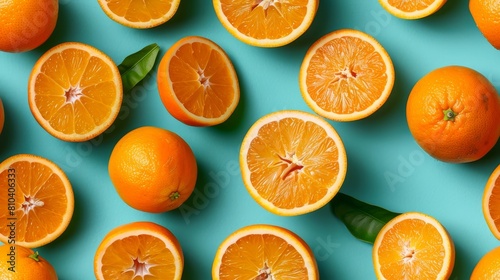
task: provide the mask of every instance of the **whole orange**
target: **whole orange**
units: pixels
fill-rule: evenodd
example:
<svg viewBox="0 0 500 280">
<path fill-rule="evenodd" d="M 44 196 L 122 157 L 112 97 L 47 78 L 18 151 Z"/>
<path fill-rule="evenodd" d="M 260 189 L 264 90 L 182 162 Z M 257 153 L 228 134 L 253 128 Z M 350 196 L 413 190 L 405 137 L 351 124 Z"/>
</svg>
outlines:
<svg viewBox="0 0 500 280">
<path fill-rule="evenodd" d="M 11 52 L 23 52 L 32 50 L 38 47 L 46 41 L 54 31 L 58 16 L 58 0 L 9 0 L 0 2 L 0 51 Z"/>
<path fill-rule="evenodd" d="M 120 197 L 130 206 L 138 210 L 154 213 L 166 212 L 178 208 L 191 194 L 194 190 L 197 178 L 197 163 L 193 152 L 188 144 L 178 135 L 170 131 L 158 127 L 145 126 L 130 131 L 119 140 L 113 149 L 109 159 L 108 168 L 110 178 Z"/>
<path fill-rule="evenodd" d="M 485 254 L 478 262 L 473 270 L 470 280 L 485 280 L 500 279 L 500 247 L 496 247 Z"/>
<path fill-rule="evenodd" d="M 500 99 L 494 86 L 481 74 L 475 70 L 462 66 L 446 66 L 434 70 L 423 76 L 414 86 L 409 95 L 406 110 L 407 122 L 411 133 L 420 147 L 433 157 L 444 162 L 459 163 L 476 161 L 488 153 L 500 138 Z"/>
<path fill-rule="evenodd" d="M 57 280 L 58 278 L 55 270 L 53 266 L 36 252 L 31 249 L 13 244 L 5 244 L 0 247 L 0 274 L 2 280 L 23 280 L 27 279 L 48 280 Z"/>
<path fill-rule="evenodd" d="M 500 30 L 500 1 L 494 0 L 469 0 L 469 10 L 479 30 L 484 36 L 490 44 L 494 46 L 496 49 L 500 49 L 500 32 L 497 31 Z"/>
</svg>

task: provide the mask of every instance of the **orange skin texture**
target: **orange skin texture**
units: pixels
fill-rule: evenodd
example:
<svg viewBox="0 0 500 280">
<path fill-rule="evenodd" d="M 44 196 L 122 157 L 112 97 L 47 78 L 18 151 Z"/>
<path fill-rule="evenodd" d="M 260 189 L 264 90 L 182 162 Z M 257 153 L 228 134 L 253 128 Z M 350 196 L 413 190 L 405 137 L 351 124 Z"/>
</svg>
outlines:
<svg viewBox="0 0 500 280">
<path fill-rule="evenodd" d="M 470 280 L 486 280 L 499 279 L 500 275 L 500 247 L 496 247 L 485 254 L 479 261 L 476 265 L 472 273 Z"/>
<path fill-rule="evenodd" d="M 0 275 L 2 276 L 1 280 L 23 280 L 27 279 L 48 280 L 57 280 L 58 278 L 54 267 L 46 260 L 42 257 L 38 255 L 38 261 L 28 256 L 35 254 L 35 252 L 31 249 L 12 244 L 7 244 L 0 246 Z M 6 254 L 11 254 L 11 246 L 15 247 L 15 272 L 9 271 L 10 264 L 8 262 L 12 258 Z"/>
<path fill-rule="evenodd" d="M 154 213 L 166 212 L 178 208 L 190 196 L 194 189 L 197 178 L 197 165 L 195 157 L 189 145 L 178 135 L 165 129 L 153 127 L 140 127 L 129 132 L 118 141 L 111 154 L 108 165 L 109 176 L 119 195 L 129 206 L 138 210 Z"/>
<path fill-rule="evenodd" d="M 469 5 L 469 10 L 477 26 L 480 31 L 491 45 L 497 49 L 500 49 L 500 33 L 497 31 L 500 30 L 500 2 L 495 0 L 470 0 Z"/>
<path fill-rule="evenodd" d="M 54 30 L 57 22 L 59 8 L 58 5 L 58 0 L 4 0 L 0 6 L 0 51 L 9 52 L 24 52 L 32 50 L 40 46 L 50 37 Z"/>
<path fill-rule="evenodd" d="M 433 70 L 419 80 L 410 93 L 407 103 L 406 113 L 409 130 L 420 147 L 433 157 L 444 162 L 461 163 L 476 161 L 483 157 L 494 147 L 500 136 L 500 99 L 495 88 L 483 75 L 472 69 L 461 66 L 447 66 Z M 455 114 L 454 120 L 445 120 L 445 111 L 451 109 Z"/>
</svg>

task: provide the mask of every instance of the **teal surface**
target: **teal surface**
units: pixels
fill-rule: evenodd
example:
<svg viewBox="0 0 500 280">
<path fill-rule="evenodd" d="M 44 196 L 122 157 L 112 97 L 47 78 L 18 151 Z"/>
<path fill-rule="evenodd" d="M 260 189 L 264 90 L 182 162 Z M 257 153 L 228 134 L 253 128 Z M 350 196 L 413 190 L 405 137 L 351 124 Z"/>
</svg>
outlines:
<svg viewBox="0 0 500 280">
<path fill-rule="evenodd" d="M 368 119 L 348 123 L 330 122 L 343 139 L 348 155 L 347 177 L 341 191 L 364 201 L 384 207 L 395 212 L 418 211 L 434 216 L 448 229 L 456 245 L 456 264 L 451 280 L 468 279 L 475 265 L 482 255 L 500 244 L 489 231 L 482 214 L 481 201 L 484 185 L 490 173 L 500 162 L 500 144 L 480 161 L 467 164 L 448 164 L 437 161 L 423 152 L 410 136 L 405 117 L 405 107 L 408 94 L 416 81 L 430 70 L 447 65 L 463 65 L 479 70 L 500 90 L 500 53 L 487 42 L 477 29 L 468 10 L 468 0 L 449 1 L 439 12 L 425 19 L 410 21 L 395 18 L 386 13 L 376 0 L 358 0 L 344 1 L 322 0 L 316 17 L 310 29 L 292 44 L 280 48 L 270 49 L 249 46 L 232 37 L 218 21 L 210 0 L 182 0 L 177 14 L 166 24 L 150 30 L 136 30 L 119 25 L 106 16 L 95 0 L 61 0 L 59 20 L 55 31 L 46 43 L 34 51 L 16 54 L 0 52 L 0 95 L 5 105 L 6 123 L 0 138 L 0 160 L 19 153 L 30 153 L 43 156 L 55 162 L 67 173 L 75 192 L 75 212 L 68 229 L 55 241 L 39 249 L 40 253 L 53 264 L 61 280 L 93 279 L 93 259 L 96 248 L 105 234 L 117 225 L 142 220 L 157 222 L 169 228 L 179 239 L 185 256 L 184 279 L 210 279 L 212 262 L 218 246 L 231 232 L 243 226 L 258 223 L 265 223 L 283 226 L 299 234 L 314 251 L 322 279 L 375 279 L 371 257 L 372 246 L 354 239 L 327 206 L 312 213 L 295 217 L 276 216 L 263 209 L 252 199 L 243 186 L 238 164 L 240 144 L 248 128 L 261 116 L 281 109 L 296 109 L 311 112 L 301 97 L 298 84 L 298 72 L 302 59 L 310 45 L 321 36 L 341 28 L 355 28 L 373 35 L 386 49 L 392 58 L 397 73 L 394 89 L 387 103 Z M 172 118 L 161 103 L 156 87 L 155 71 L 130 94 L 126 95 L 122 113 L 110 131 L 91 141 L 80 143 L 68 143 L 54 138 L 39 126 L 30 112 L 27 101 L 27 83 L 29 74 L 36 60 L 49 48 L 65 41 L 80 41 L 97 47 L 118 63 L 126 56 L 151 43 L 157 43 L 161 48 L 160 57 L 176 41 L 187 35 L 197 35 L 210 38 L 224 48 L 232 60 L 239 75 L 242 97 L 236 112 L 226 123 L 215 127 L 189 127 Z M 128 131 L 144 125 L 163 127 L 177 133 L 187 141 L 196 155 L 200 171 L 196 191 L 181 209 L 161 214 L 149 214 L 132 209 L 119 198 L 110 181 L 107 170 L 108 159 L 115 142 Z"/>
</svg>

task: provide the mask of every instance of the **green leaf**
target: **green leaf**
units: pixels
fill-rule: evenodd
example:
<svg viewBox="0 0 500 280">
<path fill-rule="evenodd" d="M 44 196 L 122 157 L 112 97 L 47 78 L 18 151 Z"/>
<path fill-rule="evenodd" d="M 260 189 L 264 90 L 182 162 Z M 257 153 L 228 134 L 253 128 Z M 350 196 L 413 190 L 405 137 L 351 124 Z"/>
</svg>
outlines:
<svg viewBox="0 0 500 280">
<path fill-rule="evenodd" d="M 341 220 L 353 236 L 360 240 L 373 244 L 379 232 L 384 225 L 393 218 L 401 213 L 392 212 L 378 206 L 372 205 L 356 199 L 350 196 L 340 193 L 338 193 L 332 200 L 330 203 L 331 208 L 334 215 Z"/>
<path fill-rule="evenodd" d="M 143 80 L 152 69 L 153 68 L 160 49 L 156 42 L 145 47 L 139 51 L 132 54 L 126 57 L 123 61 L 118 67 L 121 75 L 123 87 L 123 92 L 128 92 L 142 80 Z"/>
</svg>

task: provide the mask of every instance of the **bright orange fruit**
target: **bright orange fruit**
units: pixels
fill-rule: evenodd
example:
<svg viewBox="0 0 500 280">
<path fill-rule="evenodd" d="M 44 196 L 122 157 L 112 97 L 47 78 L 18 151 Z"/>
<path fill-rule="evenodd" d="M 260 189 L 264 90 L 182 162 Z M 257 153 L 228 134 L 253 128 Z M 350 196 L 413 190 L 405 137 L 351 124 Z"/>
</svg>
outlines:
<svg viewBox="0 0 500 280">
<path fill-rule="evenodd" d="M 181 245 L 173 233 L 166 228 L 158 224 L 147 221 L 134 222 L 118 226 L 109 231 L 103 239 L 96 251 L 94 259 L 94 273 L 97 280 L 136 280 L 140 279 L 157 280 L 180 280 L 184 269 L 184 259 Z"/>
<path fill-rule="evenodd" d="M 486 183 L 482 199 L 482 207 L 484 216 L 487 224 L 489 228 L 495 237 L 500 240 L 500 166 L 499 164 L 491 174 Z"/>
<path fill-rule="evenodd" d="M 418 19 L 426 17 L 431 15 L 437 12 L 448 1 L 444 0 L 414 0 L 410 1 L 402 0 L 379 0 L 379 2 L 386 11 L 395 16 L 404 19 Z"/>
<path fill-rule="evenodd" d="M 293 232 L 285 228 L 272 225 L 257 224 L 243 227 L 237 230 L 227 237 L 218 248 L 214 260 L 212 268 L 212 279 L 217 280 L 252 279 L 267 279 L 308 280 L 319 279 L 319 274 L 316 261 L 311 249 L 303 239 Z"/>
<path fill-rule="evenodd" d="M 474 21 L 476 24 L 479 30 L 491 45 L 497 49 L 500 49 L 500 35 L 498 31 L 500 28 L 500 2 L 492 0 L 469 0 L 469 9 Z"/>
<path fill-rule="evenodd" d="M 2 280 L 24 280 L 28 279 L 45 280 L 57 280 L 58 278 L 54 267 L 45 259 L 36 252 L 31 249 L 14 244 L 5 244 L 0 247 L 0 275 L 2 276 Z"/>
<path fill-rule="evenodd" d="M 495 248 L 487 252 L 479 261 L 474 268 L 470 278 L 470 280 L 491 280 L 500 279 L 500 247 L 495 247 Z"/>
</svg>

